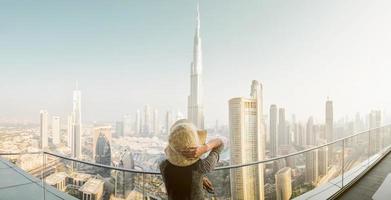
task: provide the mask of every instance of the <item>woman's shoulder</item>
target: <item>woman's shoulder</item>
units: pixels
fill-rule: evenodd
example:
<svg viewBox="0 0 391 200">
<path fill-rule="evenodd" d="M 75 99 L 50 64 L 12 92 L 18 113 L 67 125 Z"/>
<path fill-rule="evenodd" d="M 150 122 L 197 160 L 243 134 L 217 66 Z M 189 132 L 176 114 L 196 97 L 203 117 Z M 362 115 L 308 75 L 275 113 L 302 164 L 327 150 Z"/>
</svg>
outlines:
<svg viewBox="0 0 391 200">
<path fill-rule="evenodd" d="M 159 168 L 161 172 L 165 170 L 164 169 L 167 167 L 168 163 L 168 160 L 166 159 L 163 159 L 159 160 Z"/>
</svg>

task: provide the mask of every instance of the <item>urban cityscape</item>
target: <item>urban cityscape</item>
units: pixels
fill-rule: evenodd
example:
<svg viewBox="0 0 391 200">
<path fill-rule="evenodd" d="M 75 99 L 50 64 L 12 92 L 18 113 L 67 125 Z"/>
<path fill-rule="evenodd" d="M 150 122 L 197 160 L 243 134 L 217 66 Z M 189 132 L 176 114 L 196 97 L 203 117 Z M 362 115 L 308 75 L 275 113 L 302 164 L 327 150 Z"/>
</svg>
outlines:
<svg viewBox="0 0 391 200">
<path fill-rule="evenodd" d="M 117 113 L 118 119 L 111 121 L 96 120 L 92 122 L 85 120 L 82 106 L 89 107 L 84 101 L 83 94 L 88 91 L 79 79 L 68 83 L 73 90 L 66 91 L 68 104 L 62 107 L 72 107 L 65 115 L 45 108 L 45 104 L 40 105 L 42 109 L 36 111 L 35 123 L 11 120 L 4 118 L 0 118 L 0 152 L 1 158 L 23 170 L 47 186 L 69 195 L 69 199 L 93 200 L 129 200 L 138 199 L 159 200 L 168 199 L 165 186 L 159 171 L 159 163 L 165 159 L 164 149 L 166 148 L 171 127 L 177 120 L 188 119 L 200 130 L 207 130 L 207 140 L 211 138 L 221 138 L 225 144 L 215 171 L 208 175 L 215 189 L 215 194 L 205 193 L 205 199 L 259 200 L 268 199 L 286 200 L 291 199 L 308 199 L 334 185 L 343 184 L 344 178 L 355 175 L 361 168 L 363 163 L 375 157 L 391 144 L 391 127 L 384 126 L 391 122 L 391 117 L 383 107 L 368 108 L 366 113 L 357 112 L 354 116 L 348 114 L 340 119 L 335 116 L 340 104 L 325 92 L 320 107 L 322 118 L 314 116 L 299 117 L 287 106 L 276 103 L 265 104 L 264 99 L 271 98 L 263 92 L 269 88 L 261 79 L 247 79 L 248 87 L 241 90 L 248 94 L 242 97 L 240 93 L 218 104 L 224 104 L 228 116 L 223 116 L 226 120 L 211 120 L 205 113 L 204 103 L 208 98 L 208 88 L 203 84 L 207 79 L 207 66 L 203 64 L 206 57 L 202 39 L 204 26 L 201 22 L 202 10 L 198 1 L 191 28 L 194 28 L 192 46 L 192 58 L 186 76 L 190 84 L 184 83 L 188 89 L 188 96 L 182 96 L 187 102 L 187 107 L 161 109 L 147 101 L 136 110 Z M 286 88 L 287 97 L 290 89 Z M 318 200 L 323 197 L 312 197 Z M 205 118 L 212 122 L 206 123 Z"/>
</svg>

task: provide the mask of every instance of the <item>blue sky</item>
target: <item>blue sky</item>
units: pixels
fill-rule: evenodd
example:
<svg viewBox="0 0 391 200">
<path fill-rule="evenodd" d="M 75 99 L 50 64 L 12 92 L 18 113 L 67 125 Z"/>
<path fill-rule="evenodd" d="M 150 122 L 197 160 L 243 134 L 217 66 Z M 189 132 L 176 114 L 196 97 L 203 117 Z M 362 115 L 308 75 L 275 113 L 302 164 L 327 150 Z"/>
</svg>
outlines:
<svg viewBox="0 0 391 200">
<path fill-rule="evenodd" d="M 128 113 L 133 115 L 136 109 L 148 104 L 159 109 L 161 113 L 169 109 L 178 109 L 185 112 L 189 90 L 189 75 L 195 23 L 195 1 L 169 1 L 155 0 L 133 1 L 75 1 L 5 0 L 0 2 L 0 91 L 2 95 L 0 102 L 0 118 L 37 121 L 39 109 L 46 108 L 50 114 L 64 116 L 71 110 L 72 90 L 77 79 L 83 94 L 83 118 L 87 121 L 113 121 Z M 263 83 L 265 114 L 271 102 L 284 107 L 289 114 L 294 113 L 304 121 L 310 114 L 322 121 L 325 98 L 329 96 L 334 100 L 337 118 L 360 111 L 367 112 L 371 109 L 390 109 L 391 97 L 389 91 L 390 79 L 391 25 L 388 21 L 391 17 L 387 9 L 391 4 L 386 1 L 337 1 L 304 0 L 300 1 L 216 0 L 212 1 L 201 1 L 201 34 L 203 41 L 204 67 L 205 112 L 207 123 L 213 124 L 216 119 L 227 122 L 227 100 L 237 96 L 248 96 L 251 79 L 257 79 Z"/>
</svg>

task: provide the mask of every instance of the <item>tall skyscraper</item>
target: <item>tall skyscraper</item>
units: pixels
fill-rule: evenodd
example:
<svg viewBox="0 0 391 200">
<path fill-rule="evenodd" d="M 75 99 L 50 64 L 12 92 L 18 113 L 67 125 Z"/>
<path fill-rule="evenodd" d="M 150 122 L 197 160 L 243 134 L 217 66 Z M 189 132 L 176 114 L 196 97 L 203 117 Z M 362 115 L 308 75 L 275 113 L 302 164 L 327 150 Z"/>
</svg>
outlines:
<svg viewBox="0 0 391 200">
<path fill-rule="evenodd" d="M 98 126 L 100 127 L 95 127 L 93 131 L 93 155 L 95 162 L 100 164 L 107 165 L 111 165 L 111 126 Z M 104 174 L 107 175 L 106 171 Z"/>
<path fill-rule="evenodd" d="M 298 125 L 296 119 L 296 117 L 293 113 L 292 117 L 292 121 L 290 125 L 290 130 L 292 134 L 292 138 L 295 145 L 298 145 L 299 138 L 298 131 Z"/>
<path fill-rule="evenodd" d="M 333 102 L 327 98 L 325 109 L 326 109 L 325 118 L 326 119 L 325 126 L 325 133 L 327 142 L 332 142 L 335 138 L 334 139 L 333 128 Z M 333 158 L 333 145 L 330 145 L 328 149 L 329 154 L 328 157 L 328 158 L 332 160 Z"/>
<path fill-rule="evenodd" d="M 140 110 L 138 110 L 136 111 L 135 124 L 135 133 L 136 135 L 140 135 L 141 133 L 142 124 L 141 121 L 141 114 Z"/>
<path fill-rule="evenodd" d="M 318 180 L 318 150 L 316 149 L 305 153 L 305 182 L 312 185 L 316 185 Z M 308 145 L 305 149 L 315 147 L 312 145 Z"/>
<path fill-rule="evenodd" d="M 360 115 L 360 113 L 356 113 L 354 125 L 354 132 L 364 131 L 363 130 L 365 129 L 365 125 Z"/>
<path fill-rule="evenodd" d="M 314 130 L 314 123 L 312 115 L 311 118 L 310 116 L 307 122 L 306 129 L 306 144 L 309 145 L 315 145 L 316 136 Z"/>
<path fill-rule="evenodd" d="M 305 128 L 303 124 L 302 123 L 298 123 L 297 126 L 298 143 L 298 145 L 302 147 L 306 145 L 306 141 Z"/>
<path fill-rule="evenodd" d="M 130 136 L 132 133 L 132 127 L 131 123 L 132 125 L 131 117 L 128 115 L 124 115 L 123 118 L 123 135 L 126 136 Z"/>
<path fill-rule="evenodd" d="M 53 116 L 52 119 L 52 132 L 53 144 L 56 145 L 60 144 L 60 117 L 58 116 Z"/>
<path fill-rule="evenodd" d="M 277 156 L 278 146 L 277 124 L 277 106 L 273 104 L 273 105 L 270 106 L 270 130 L 270 147 L 271 157 L 275 157 Z"/>
<path fill-rule="evenodd" d="M 319 176 L 325 176 L 327 174 L 328 170 L 328 147 L 326 146 L 327 147 L 323 147 L 319 149 L 318 150 L 318 159 L 319 171 Z M 321 145 L 327 143 L 325 140 L 321 140 L 318 145 Z"/>
<path fill-rule="evenodd" d="M 45 110 L 41 110 L 40 113 L 40 136 L 41 140 L 40 147 L 42 150 L 46 149 L 48 146 L 48 112 Z"/>
<path fill-rule="evenodd" d="M 276 200 L 288 200 L 291 198 L 292 192 L 291 168 L 290 167 L 286 167 L 281 169 L 275 174 L 275 178 L 276 196 Z"/>
<path fill-rule="evenodd" d="M 145 105 L 144 108 L 142 122 L 142 132 L 143 136 L 149 136 L 152 132 L 153 131 L 152 128 L 151 111 L 151 107 L 149 105 Z"/>
<path fill-rule="evenodd" d="M 167 111 L 166 113 L 165 120 L 165 133 L 168 134 L 170 133 L 170 129 L 172 124 L 173 124 L 173 118 L 172 113 L 171 111 Z"/>
<path fill-rule="evenodd" d="M 289 144 L 289 139 L 287 131 L 287 127 L 285 119 L 285 109 L 283 108 L 279 108 L 279 112 L 278 131 L 278 137 L 277 137 L 279 141 L 278 144 L 278 146 L 282 145 L 286 145 Z"/>
<path fill-rule="evenodd" d="M 71 113 L 69 116 L 68 114 L 67 123 L 67 129 L 68 139 L 67 144 L 68 142 L 68 146 L 72 151 L 74 139 L 73 138 L 74 134 L 73 136 L 73 118 Z"/>
<path fill-rule="evenodd" d="M 98 142 L 98 140 L 101 135 L 103 135 L 105 139 L 110 145 L 111 143 L 112 136 L 111 131 L 111 126 L 96 126 L 98 127 L 94 127 L 93 132 L 93 148 L 92 150 L 93 154 L 93 158 L 96 158 L 98 147 L 97 148 Z"/>
<path fill-rule="evenodd" d="M 203 95 L 202 72 L 203 68 L 202 63 L 202 52 L 200 32 L 200 21 L 199 8 L 199 4 L 197 4 L 197 12 L 196 27 L 194 40 L 193 59 L 191 66 L 191 73 L 190 80 L 191 78 L 190 90 L 190 94 L 188 98 L 188 119 L 195 125 L 200 129 L 204 129 L 204 124 L 203 101 Z"/>
<path fill-rule="evenodd" d="M 123 137 L 124 135 L 124 122 L 122 121 L 117 121 L 116 124 L 116 129 L 115 133 L 116 137 Z"/>
<path fill-rule="evenodd" d="M 82 151 L 81 142 L 82 129 L 81 116 L 81 92 L 78 88 L 78 86 L 76 83 L 76 88 L 73 92 L 73 110 L 72 114 L 73 124 L 73 135 L 72 140 L 73 138 L 72 147 L 72 156 L 75 158 L 81 158 Z"/>
<path fill-rule="evenodd" d="M 230 143 L 231 147 L 230 164 L 240 164 L 252 162 L 264 159 L 265 151 L 265 134 L 262 121 L 263 114 L 262 107 L 263 102 L 262 97 L 262 86 L 257 81 L 253 81 L 251 88 L 251 98 L 245 98 L 242 97 L 230 99 L 229 103 L 229 115 L 230 137 Z M 230 173 L 231 185 L 231 193 L 232 199 L 243 200 L 264 199 L 264 179 L 263 164 L 253 166 L 235 169 L 231 169 Z"/>
<path fill-rule="evenodd" d="M 156 109 L 154 109 L 152 122 L 153 128 L 153 134 L 158 135 L 160 132 L 160 127 L 158 115 L 158 110 Z"/>
</svg>

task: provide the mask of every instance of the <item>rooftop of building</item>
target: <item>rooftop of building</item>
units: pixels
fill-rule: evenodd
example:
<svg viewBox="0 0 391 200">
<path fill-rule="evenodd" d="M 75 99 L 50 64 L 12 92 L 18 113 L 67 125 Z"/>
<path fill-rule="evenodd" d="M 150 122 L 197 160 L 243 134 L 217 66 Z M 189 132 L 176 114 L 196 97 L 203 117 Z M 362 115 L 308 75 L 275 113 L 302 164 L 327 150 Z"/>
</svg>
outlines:
<svg viewBox="0 0 391 200">
<path fill-rule="evenodd" d="M 45 182 L 50 185 L 53 185 L 58 183 L 62 181 L 68 177 L 68 175 L 64 172 L 58 172 L 53 174 L 52 174 L 45 178 Z"/>
<path fill-rule="evenodd" d="M 101 188 L 102 186 L 103 188 L 104 181 L 99 179 L 93 178 L 91 179 L 89 179 L 79 190 L 83 192 L 83 193 L 87 193 L 92 194 L 98 193 Z"/>
<path fill-rule="evenodd" d="M 0 199 L 11 200 L 22 200 L 26 199 L 33 200 L 77 200 L 77 199 L 65 193 L 61 192 L 50 186 L 45 184 L 43 186 L 42 181 L 28 174 L 11 163 L 0 158 L 0 178 L 0 195 Z"/>
<path fill-rule="evenodd" d="M 87 181 L 90 177 L 91 179 L 92 175 L 83 173 L 73 172 L 75 173 L 72 173 L 71 178 L 72 176 L 72 179 L 76 180 Z"/>
</svg>

